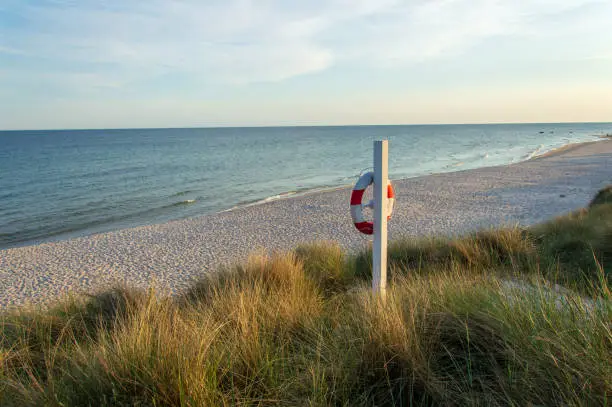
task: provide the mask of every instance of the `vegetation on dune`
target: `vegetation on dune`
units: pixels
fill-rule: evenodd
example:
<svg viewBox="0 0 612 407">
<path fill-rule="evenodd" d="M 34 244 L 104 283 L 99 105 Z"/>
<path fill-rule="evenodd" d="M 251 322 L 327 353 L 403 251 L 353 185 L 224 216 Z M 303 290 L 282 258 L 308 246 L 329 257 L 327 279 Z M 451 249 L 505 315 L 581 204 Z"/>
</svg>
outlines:
<svg viewBox="0 0 612 407">
<path fill-rule="evenodd" d="M 598 205 L 609 203 L 612 203 L 612 185 L 610 185 L 600 190 L 596 196 L 594 198 L 589 205 L 590 209 Z"/>
<path fill-rule="evenodd" d="M 398 273 L 415 273 L 427 275 L 438 270 L 447 270 L 453 265 L 459 265 L 464 269 L 511 278 L 524 278 L 528 276 L 537 276 L 589 295 L 603 295 L 612 282 L 612 204 L 591 204 L 590 209 L 583 209 L 529 228 L 513 228 L 480 231 L 461 238 L 404 239 L 392 242 L 389 247 L 389 262 L 392 270 Z M 359 262 L 362 267 L 368 267 L 370 263 L 370 253 L 361 253 Z"/>
<path fill-rule="evenodd" d="M 0 405 L 524 405 L 607 405 L 612 391 L 612 303 L 609 290 L 612 261 L 612 204 L 605 202 L 534 227 L 484 231 L 453 239 L 436 238 L 394 241 L 389 248 L 390 284 L 386 302 L 370 295 L 370 252 L 348 255 L 335 243 L 325 242 L 302 246 L 291 253 L 252 257 L 247 263 L 210 274 L 179 298 L 158 298 L 154 293 L 119 289 L 84 300 L 72 300 L 47 311 L 12 313 L 0 317 Z"/>
</svg>

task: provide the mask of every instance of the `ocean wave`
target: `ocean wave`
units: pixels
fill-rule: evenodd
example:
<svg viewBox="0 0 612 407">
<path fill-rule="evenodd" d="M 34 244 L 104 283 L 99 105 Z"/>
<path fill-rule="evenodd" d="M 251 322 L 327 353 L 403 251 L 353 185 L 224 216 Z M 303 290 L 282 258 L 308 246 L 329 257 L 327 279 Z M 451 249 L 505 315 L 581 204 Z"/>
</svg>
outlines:
<svg viewBox="0 0 612 407">
<path fill-rule="evenodd" d="M 293 195 L 297 194 L 298 191 L 289 191 L 285 192 L 267 197 L 260 201 L 263 203 L 277 200 L 289 197 Z"/>
<path fill-rule="evenodd" d="M 457 168 L 463 166 L 465 163 L 463 161 L 459 161 L 459 162 L 452 163 L 445 166 L 444 168 L 446 169 Z"/>
<path fill-rule="evenodd" d="M 237 209 L 258 205 L 289 198 L 306 195 L 311 193 L 331 191 L 348 186 L 344 184 L 342 185 L 333 185 L 310 187 L 299 188 L 295 190 L 284 192 L 266 197 L 262 199 L 256 199 L 247 201 L 243 201 L 236 205 L 218 212 L 219 213 L 231 212 Z M 356 176 L 347 177 L 347 180 L 352 180 L 356 179 Z"/>
<path fill-rule="evenodd" d="M 524 160 L 528 160 L 533 158 L 537 156 L 542 153 L 542 149 L 544 148 L 544 145 L 540 144 L 539 146 L 532 151 L 528 153 L 521 158 Z"/>
<path fill-rule="evenodd" d="M 238 208 L 245 207 L 262 204 L 282 199 L 290 197 L 295 195 L 300 191 L 296 190 L 291 190 L 293 191 L 288 191 L 266 197 L 262 199 L 256 199 L 243 201 L 232 207 L 220 212 L 226 212 L 231 211 Z"/>
<path fill-rule="evenodd" d="M 181 191 L 176 193 L 170 196 L 173 197 L 177 197 L 186 195 L 193 192 L 194 191 L 188 190 L 184 190 L 186 191 Z"/>
<path fill-rule="evenodd" d="M 194 199 L 189 199 L 178 202 L 177 202 L 167 205 L 161 207 L 162 209 L 167 208 L 177 207 L 180 206 L 189 205 L 194 203 L 197 201 Z"/>
<path fill-rule="evenodd" d="M 525 156 L 524 160 L 527 160 L 547 155 L 548 154 L 553 153 L 559 150 L 563 150 L 574 145 L 581 144 L 587 142 L 595 142 L 604 141 L 606 140 L 595 136 L 590 136 L 592 137 L 571 140 L 569 139 L 565 139 L 563 144 L 558 144 L 552 145 L 545 147 L 541 145 L 535 150 Z"/>
</svg>

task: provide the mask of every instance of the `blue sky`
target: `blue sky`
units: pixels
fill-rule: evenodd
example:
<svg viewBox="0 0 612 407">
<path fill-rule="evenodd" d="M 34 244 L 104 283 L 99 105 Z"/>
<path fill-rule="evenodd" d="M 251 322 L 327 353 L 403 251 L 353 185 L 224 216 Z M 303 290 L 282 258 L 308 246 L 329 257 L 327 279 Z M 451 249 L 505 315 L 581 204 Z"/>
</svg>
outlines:
<svg viewBox="0 0 612 407">
<path fill-rule="evenodd" d="M 323 1 L 173 0 L 121 1 L 111 0 L 2 0 L 0 7 L 0 129 L 280 125 L 612 121 L 612 2 L 583 0 L 409 0 L 335 0 Z"/>
</svg>

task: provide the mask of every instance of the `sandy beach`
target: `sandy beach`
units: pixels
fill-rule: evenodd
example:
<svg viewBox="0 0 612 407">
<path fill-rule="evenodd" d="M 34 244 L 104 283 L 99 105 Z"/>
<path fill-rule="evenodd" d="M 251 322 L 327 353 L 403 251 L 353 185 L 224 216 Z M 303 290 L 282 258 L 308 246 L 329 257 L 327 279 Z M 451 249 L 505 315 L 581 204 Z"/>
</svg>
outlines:
<svg viewBox="0 0 612 407">
<path fill-rule="evenodd" d="M 300 243 L 316 240 L 335 240 L 350 251 L 366 247 L 368 238 L 354 230 L 348 209 L 350 191 L 348 187 L 330 191 L 313 193 L 200 217 L 129 229 L 63 241 L 10 249 L 0 251 L 0 308 L 29 304 L 40 305 L 48 304 L 66 295 L 93 293 L 117 284 L 143 288 L 154 285 L 160 293 L 176 293 L 188 286 L 202 274 L 217 269 L 220 264 L 242 261 L 251 253 L 260 250 L 288 250 Z M 396 200 L 393 218 L 389 225 L 390 240 L 402 236 L 422 236 L 434 234 L 459 234 L 480 228 L 511 224 L 529 225 L 586 206 L 598 189 L 612 182 L 612 141 L 605 140 L 571 147 L 518 164 L 441 174 L 394 181 Z"/>
</svg>

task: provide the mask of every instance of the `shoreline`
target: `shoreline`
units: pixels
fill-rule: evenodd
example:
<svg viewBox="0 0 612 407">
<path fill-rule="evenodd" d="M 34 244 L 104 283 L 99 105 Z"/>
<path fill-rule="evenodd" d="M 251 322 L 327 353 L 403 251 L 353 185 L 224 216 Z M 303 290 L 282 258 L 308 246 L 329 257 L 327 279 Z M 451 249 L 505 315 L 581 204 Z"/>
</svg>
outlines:
<svg viewBox="0 0 612 407">
<path fill-rule="evenodd" d="M 528 161 L 532 159 L 535 160 L 554 156 L 570 152 L 584 145 L 602 142 L 609 141 L 607 138 L 599 136 L 601 137 L 597 140 L 589 141 L 577 143 L 571 143 L 555 148 L 551 150 L 535 156 L 525 161 Z"/>
<path fill-rule="evenodd" d="M 564 153 L 588 144 L 597 143 L 608 141 L 612 141 L 611 136 L 599 136 L 598 140 L 576 142 L 563 145 L 522 160 L 505 164 L 494 165 L 465 169 L 458 167 L 454 167 L 455 169 L 448 171 L 444 171 L 427 174 L 417 175 L 410 177 L 392 179 L 392 181 L 403 181 L 418 178 L 458 172 L 471 171 L 499 167 L 518 165 L 532 160 L 536 160 L 542 158 L 550 157 Z M 252 206 L 260 205 L 279 200 L 298 198 L 321 192 L 332 192 L 336 190 L 348 188 L 353 186 L 353 184 L 345 184 L 336 186 L 324 186 L 316 187 L 299 191 L 289 191 L 280 193 L 257 201 L 244 204 L 240 204 L 230 208 L 213 213 L 222 213 Z M 355 175 L 355 180 L 359 177 Z"/>
<path fill-rule="evenodd" d="M 351 185 L 285 198 L 223 212 L 58 241 L 0 250 L 0 308 L 27 305 L 45 305 L 69 294 L 76 295 L 96 292 L 112 286 L 123 285 L 144 288 L 155 286 L 161 294 L 174 294 L 183 290 L 204 273 L 215 271 L 220 265 L 241 262 L 252 252 L 290 250 L 298 244 L 315 240 L 335 240 L 351 252 L 367 246 L 368 238 L 355 230 L 350 219 L 347 190 Z M 586 206 L 597 190 L 612 182 L 607 162 L 612 162 L 612 143 L 580 143 L 551 155 L 506 165 L 441 173 L 393 181 L 397 199 L 393 218 L 389 225 L 390 240 L 402 236 L 457 235 L 482 228 L 511 224 L 529 225 Z"/>
<path fill-rule="evenodd" d="M 410 177 L 391 179 L 392 182 L 400 182 L 420 178 L 445 174 L 475 171 L 500 167 L 505 167 L 519 165 L 530 161 L 534 161 L 539 159 L 552 157 L 567 153 L 586 145 L 608 141 L 612 141 L 611 136 L 599 136 L 599 140 L 577 142 L 564 145 L 520 161 L 505 164 L 495 165 L 466 169 L 462 169 L 456 166 L 454 170 L 418 175 Z M 317 187 L 296 192 L 292 191 L 282 193 L 250 203 L 240 204 L 230 208 L 209 214 L 205 214 L 194 217 L 171 220 L 170 222 L 187 219 L 194 219 L 203 216 L 209 216 L 212 214 L 219 214 L 247 208 L 260 205 L 264 205 L 269 203 L 283 200 L 303 198 L 313 194 L 325 193 L 352 188 L 354 184 L 344 184 L 344 185 L 324 187 Z M 355 179 L 359 178 L 355 175 Z"/>
<path fill-rule="evenodd" d="M 93 226 L 66 232 L 62 232 L 37 239 L 19 242 L 0 248 L 0 253 L 5 250 L 34 246 L 49 243 L 54 243 L 93 236 L 100 234 L 116 232 L 123 230 L 149 226 L 161 225 L 166 223 L 198 218 L 202 216 L 209 216 L 233 211 L 283 200 L 305 197 L 312 194 L 332 192 L 352 187 L 352 183 L 339 185 L 319 186 L 309 188 L 286 191 L 254 201 L 239 203 L 227 209 L 202 213 L 190 216 L 173 218 L 169 215 L 166 220 L 155 222 L 122 222 L 118 224 L 109 224 Z M 428 173 L 407 177 L 393 179 L 393 182 L 397 182 L 429 176 L 452 173 L 515 165 L 562 153 L 569 149 L 578 148 L 583 145 L 610 140 L 609 135 L 591 135 L 595 139 L 587 141 L 573 142 L 540 153 L 532 156 L 526 156 L 518 161 L 472 168 L 450 167 L 439 172 Z"/>
</svg>

